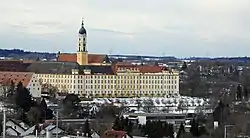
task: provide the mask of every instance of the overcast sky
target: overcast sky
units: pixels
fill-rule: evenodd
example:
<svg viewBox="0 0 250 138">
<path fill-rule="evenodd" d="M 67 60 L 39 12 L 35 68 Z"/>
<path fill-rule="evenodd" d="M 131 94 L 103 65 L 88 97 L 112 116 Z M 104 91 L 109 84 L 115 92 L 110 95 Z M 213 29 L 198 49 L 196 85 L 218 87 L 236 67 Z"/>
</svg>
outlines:
<svg viewBox="0 0 250 138">
<path fill-rule="evenodd" d="M 0 9 L 0 48 L 21 48 L 25 50 L 57 52 L 57 51 L 68 52 L 76 52 L 78 32 L 81 22 L 83 16 L 85 21 L 85 26 L 88 32 L 88 41 L 87 45 L 89 53 L 124 54 L 136 54 L 166 56 L 170 55 L 179 57 L 200 56 L 250 56 L 250 0 L 1 0 Z"/>
</svg>

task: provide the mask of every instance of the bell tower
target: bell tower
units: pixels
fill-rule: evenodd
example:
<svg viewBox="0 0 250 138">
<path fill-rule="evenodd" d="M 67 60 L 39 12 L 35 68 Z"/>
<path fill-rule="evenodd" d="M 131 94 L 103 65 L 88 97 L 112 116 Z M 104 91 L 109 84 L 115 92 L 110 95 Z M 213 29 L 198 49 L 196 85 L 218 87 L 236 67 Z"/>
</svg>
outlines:
<svg viewBox="0 0 250 138">
<path fill-rule="evenodd" d="M 82 18 L 82 22 L 81 27 L 78 34 L 78 38 L 77 51 L 77 63 L 80 65 L 88 65 L 88 52 L 86 48 L 87 34 L 86 29 L 84 27 L 84 22 Z"/>
</svg>

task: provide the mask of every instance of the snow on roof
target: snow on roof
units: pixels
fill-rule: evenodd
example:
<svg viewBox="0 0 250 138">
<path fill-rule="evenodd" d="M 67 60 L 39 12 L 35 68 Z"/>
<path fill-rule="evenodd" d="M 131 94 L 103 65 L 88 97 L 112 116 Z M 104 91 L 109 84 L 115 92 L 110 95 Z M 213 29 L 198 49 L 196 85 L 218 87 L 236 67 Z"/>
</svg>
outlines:
<svg viewBox="0 0 250 138">
<path fill-rule="evenodd" d="M 27 136 L 33 133 L 35 129 L 36 126 L 34 125 L 35 126 L 31 127 L 23 133 L 22 132 L 21 136 Z"/>
<path fill-rule="evenodd" d="M 30 127 L 29 126 L 23 122 L 20 122 L 19 125 L 26 130 Z"/>
<path fill-rule="evenodd" d="M 54 125 L 49 125 L 44 129 L 49 131 L 56 127 L 55 125 Z"/>
<path fill-rule="evenodd" d="M 144 113 L 146 112 L 140 111 L 136 111 L 133 113 Z"/>
</svg>

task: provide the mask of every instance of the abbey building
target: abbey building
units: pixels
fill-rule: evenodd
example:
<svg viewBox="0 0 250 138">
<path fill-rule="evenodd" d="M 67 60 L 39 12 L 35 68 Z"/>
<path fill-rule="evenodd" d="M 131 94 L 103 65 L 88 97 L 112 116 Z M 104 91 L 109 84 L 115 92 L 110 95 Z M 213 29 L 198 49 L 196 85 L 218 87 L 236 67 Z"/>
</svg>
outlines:
<svg viewBox="0 0 250 138">
<path fill-rule="evenodd" d="M 52 85 L 57 87 L 59 92 L 66 93 L 74 93 L 79 95 L 82 97 L 164 97 L 173 94 L 179 94 L 179 74 L 177 71 L 171 70 L 165 67 L 146 65 L 137 65 L 118 63 L 112 63 L 106 54 L 91 54 L 88 52 L 87 35 L 87 31 L 84 26 L 84 22 L 82 21 L 78 34 L 76 49 L 76 53 L 62 53 L 58 52 L 57 61 L 53 62 L 36 61 L 31 63 L 26 67 L 26 71 L 30 72 L 34 72 L 41 83 L 48 83 Z"/>
</svg>

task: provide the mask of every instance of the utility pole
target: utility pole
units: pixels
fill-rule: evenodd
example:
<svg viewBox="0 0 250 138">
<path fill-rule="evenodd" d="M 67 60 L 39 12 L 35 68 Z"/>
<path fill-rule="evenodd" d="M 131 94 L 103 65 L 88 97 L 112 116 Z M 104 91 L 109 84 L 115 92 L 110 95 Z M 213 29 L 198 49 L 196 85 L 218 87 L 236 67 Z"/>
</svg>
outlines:
<svg viewBox="0 0 250 138">
<path fill-rule="evenodd" d="M 56 113 L 56 138 L 58 138 L 58 110 Z"/>
<path fill-rule="evenodd" d="M 227 138 L 227 126 L 225 124 L 224 129 L 224 138 Z"/>
<path fill-rule="evenodd" d="M 3 113 L 3 138 L 7 137 L 6 136 L 6 112 L 4 108 Z"/>
</svg>

